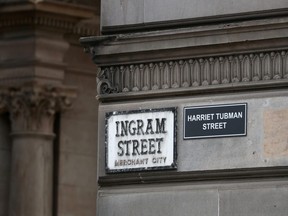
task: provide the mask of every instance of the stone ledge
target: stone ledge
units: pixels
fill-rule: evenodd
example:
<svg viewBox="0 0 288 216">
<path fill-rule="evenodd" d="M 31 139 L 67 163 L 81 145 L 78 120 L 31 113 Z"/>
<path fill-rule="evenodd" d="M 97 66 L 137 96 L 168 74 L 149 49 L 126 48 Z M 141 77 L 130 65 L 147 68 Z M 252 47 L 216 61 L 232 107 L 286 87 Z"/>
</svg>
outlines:
<svg viewBox="0 0 288 216">
<path fill-rule="evenodd" d="M 137 184 L 147 184 L 170 183 L 192 182 L 207 181 L 232 180 L 247 179 L 270 178 L 283 177 L 288 178 L 288 167 L 274 167 L 252 168 L 231 169 L 225 170 L 210 170 L 204 171 L 182 172 L 178 172 L 174 171 L 168 172 L 155 172 L 124 174 L 111 175 L 103 177 L 99 177 L 98 183 L 100 187 L 105 187 L 126 185 Z"/>
<path fill-rule="evenodd" d="M 210 94 L 222 93 L 222 94 L 234 92 L 257 91 L 273 89 L 288 89 L 288 79 L 286 80 L 274 80 L 249 83 L 233 83 L 222 85 L 200 86 L 196 88 L 188 88 L 168 89 L 152 90 L 148 92 L 130 92 L 113 94 L 101 95 L 97 95 L 96 98 L 102 102 L 108 102 L 128 100 L 143 99 L 164 98 L 178 96 L 192 96 Z"/>
<path fill-rule="evenodd" d="M 109 35 L 107 36 L 81 38 L 80 41 L 86 49 L 86 51 L 92 55 L 94 63 L 101 66 L 147 62 L 162 61 L 169 59 L 173 60 L 194 57 L 201 57 L 219 55 L 226 55 L 238 53 L 261 52 L 287 48 L 288 44 L 287 40 L 288 36 L 288 17 L 283 17 L 279 18 L 275 18 L 243 21 L 244 22 L 234 22 L 200 26 L 167 30 L 156 31 L 128 34 Z"/>
</svg>

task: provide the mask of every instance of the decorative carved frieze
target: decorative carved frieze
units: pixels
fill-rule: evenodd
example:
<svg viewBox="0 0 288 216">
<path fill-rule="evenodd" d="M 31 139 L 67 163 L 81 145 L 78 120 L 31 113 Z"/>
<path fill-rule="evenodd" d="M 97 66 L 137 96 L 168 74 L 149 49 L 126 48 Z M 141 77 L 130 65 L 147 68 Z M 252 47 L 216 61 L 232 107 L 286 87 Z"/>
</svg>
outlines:
<svg viewBox="0 0 288 216">
<path fill-rule="evenodd" d="M 2 111 L 7 111 L 10 113 L 10 117 L 12 124 L 12 133 L 27 132 L 31 132 L 52 133 L 54 116 L 55 113 L 64 109 L 71 107 L 72 103 L 72 99 L 76 96 L 75 89 L 69 88 L 58 87 L 44 86 L 25 86 L 21 87 L 8 87 L 0 89 L 0 107 Z"/>
<path fill-rule="evenodd" d="M 98 95 L 114 94 L 123 92 L 156 91 L 162 89 L 177 89 L 182 88 L 191 89 L 201 87 L 222 85 L 234 83 L 243 84 L 265 81 L 270 80 L 288 79 L 288 52 L 285 50 L 281 51 L 277 51 L 241 54 L 195 58 L 144 63 L 127 65 L 105 66 L 100 69 L 98 75 Z"/>
</svg>

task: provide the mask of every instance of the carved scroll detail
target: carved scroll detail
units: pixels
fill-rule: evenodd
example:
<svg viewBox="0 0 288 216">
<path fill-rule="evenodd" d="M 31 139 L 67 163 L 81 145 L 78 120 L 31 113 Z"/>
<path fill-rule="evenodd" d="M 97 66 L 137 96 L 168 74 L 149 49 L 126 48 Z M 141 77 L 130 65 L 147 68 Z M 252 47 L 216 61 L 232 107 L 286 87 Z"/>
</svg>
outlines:
<svg viewBox="0 0 288 216">
<path fill-rule="evenodd" d="M 241 54 L 207 57 L 185 59 L 156 62 L 151 62 L 129 65 L 122 65 L 114 66 L 112 71 L 107 65 L 101 69 L 98 78 L 98 92 L 100 95 L 111 94 L 130 91 L 148 91 L 152 90 L 156 91 L 162 89 L 189 88 L 196 88 L 199 86 L 222 85 L 233 83 L 240 83 L 259 82 L 267 80 L 288 79 L 288 51 L 281 51 Z"/>
<path fill-rule="evenodd" d="M 118 91 L 118 87 L 112 85 L 115 84 L 113 81 L 116 81 L 115 76 L 116 76 L 113 69 L 112 70 L 108 68 L 104 68 L 103 70 L 99 69 L 97 79 L 97 90 L 98 94 L 106 94 L 117 93 Z M 123 71 L 123 67 L 122 66 L 120 70 L 123 75 L 121 80 L 120 80 L 123 84 L 125 91 L 126 91 L 126 87 L 128 92 L 129 91 L 129 87 L 127 84 L 127 80 L 125 79 L 130 77 L 129 75 L 127 76 L 125 72 L 126 72 L 127 68 L 124 73 Z M 129 70 L 128 71 L 129 73 Z M 120 85 L 120 82 L 119 83 Z"/>
</svg>

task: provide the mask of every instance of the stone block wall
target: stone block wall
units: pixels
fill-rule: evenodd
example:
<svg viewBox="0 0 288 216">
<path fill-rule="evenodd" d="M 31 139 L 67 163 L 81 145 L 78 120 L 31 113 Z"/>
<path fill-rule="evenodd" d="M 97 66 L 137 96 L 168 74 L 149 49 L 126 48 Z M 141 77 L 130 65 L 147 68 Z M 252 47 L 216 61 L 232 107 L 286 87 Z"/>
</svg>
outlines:
<svg viewBox="0 0 288 216">
<path fill-rule="evenodd" d="M 97 97 L 101 102 L 99 106 L 98 171 L 97 216 L 128 215 L 150 216 L 154 215 L 173 216 L 177 215 L 238 216 L 256 215 L 267 216 L 286 216 L 288 211 L 287 203 L 288 197 L 288 161 L 287 157 L 288 139 L 287 131 L 288 113 L 287 93 L 288 81 L 288 32 L 287 1 L 237 1 L 219 0 L 215 1 L 161 0 L 122 1 L 102 0 L 102 36 L 85 38 L 81 40 L 87 51 L 93 56 L 93 60 L 100 68 L 97 75 Z M 138 155 L 148 157 L 145 152 L 133 155 L 134 149 L 147 147 L 138 145 L 137 139 L 144 140 L 141 134 L 128 133 L 124 144 L 118 140 L 105 137 L 105 131 L 115 130 L 115 138 L 118 134 L 118 124 L 130 124 L 132 116 L 126 113 L 140 113 L 168 107 L 177 107 L 177 168 L 171 170 L 169 165 L 165 169 L 149 170 L 156 167 L 141 164 L 141 169 L 131 162 L 138 159 Z M 247 133 L 243 136 L 211 137 L 192 139 L 184 139 L 184 108 L 190 107 L 217 106 L 247 103 Z M 106 158 L 116 163 L 119 168 L 112 173 Z M 123 145 L 126 151 L 125 157 L 121 152 Z M 110 115 L 117 118 L 116 122 L 108 117 Z M 123 131 L 129 131 L 128 126 L 123 126 Z M 119 165 L 118 159 L 125 162 Z M 149 157 L 155 157 L 152 152 Z"/>
<path fill-rule="evenodd" d="M 0 123 L 0 216 L 57 216 L 91 216 L 96 214 L 97 182 L 96 176 L 97 170 L 96 156 L 97 152 L 97 108 L 98 104 L 95 98 L 95 79 L 97 68 L 85 54 L 79 43 L 79 37 L 84 35 L 99 34 L 99 1 L 30 1 L 26 0 L 10 1 L 0 1 L 0 72 L 0 106 L 1 110 Z"/>
<path fill-rule="evenodd" d="M 88 56 L 84 54 L 82 48 L 77 44 L 71 46 L 65 58 L 69 66 L 65 73 L 65 84 L 72 86 L 77 86 L 77 92 L 78 96 L 75 100 L 72 108 L 60 116 L 59 153 L 59 163 L 58 195 L 57 210 L 59 216 L 64 216 L 68 215 L 75 216 L 81 215 L 86 216 L 92 216 L 96 214 L 97 172 L 97 140 L 98 102 L 95 98 L 95 92 L 96 86 L 95 77 L 97 69 L 91 62 Z"/>
<path fill-rule="evenodd" d="M 248 3 L 244 0 L 216 0 L 212 1 L 206 0 L 199 1 L 181 0 L 176 1 L 172 0 L 140 0 L 136 1 L 132 0 L 103 0 L 101 3 L 101 20 L 103 32 L 107 32 L 112 31 L 117 33 L 118 30 L 137 29 L 153 28 L 156 30 L 164 26 L 172 26 L 177 27 L 184 26 L 188 23 L 196 25 L 217 22 L 222 22 L 227 20 L 243 18 L 247 19 L 254 16 L 263 17 L 270 16 L 278 12 L 285 13 L 285 10 L 288 6 L 287 0 L 276 0 L 272 2 L 268 0 L 252 0 Z"/>
</svg>

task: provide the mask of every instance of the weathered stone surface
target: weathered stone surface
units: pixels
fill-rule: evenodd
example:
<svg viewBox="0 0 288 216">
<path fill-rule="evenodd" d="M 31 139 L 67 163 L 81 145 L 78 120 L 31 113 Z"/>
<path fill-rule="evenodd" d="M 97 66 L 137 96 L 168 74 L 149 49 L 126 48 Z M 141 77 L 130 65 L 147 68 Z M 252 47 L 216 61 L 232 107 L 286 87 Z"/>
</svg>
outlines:
<svg viewBox="0 0 288 216">
<path fill-rule="evenodd" d="M 101 14 L 101 21 L 103 26 L 119 25 L 128 24 L 143 23 L 144 21 L 144 4 L 145 0 L 136 0 L 138 1 L 130 0 L 116 0 L 118 1 L 112 0 L 103 0 L 105 1 L 101 1 L 101 6 L 102 10 Z"/>
<path fill-rule="evenodd" d="M 8 214 L 8 208 L 9 204 L 8 200 L 9 194 L 9 186 L 7 182 L 3 183 L 0 180 L 0 216 L 7 216 Z"/>
<path fill-rule="evenodd" d="M 48 86 L 44 86 L 33 84 L 27 84 L 20 87 L 2 87 L 0 91 L 0 105 L 1 111 L 8 111 L 10 116 L 11 124 L 12 145 L 11 158 L 11 177 L 9 181 L 10 190 L 9 191 L 9 212 L 10 216 L 22 215 L 25 216 L 35 216 L 40 215 L 47 216 L 51 216 L 52 212 L 52 198 L 53 184 L 52 180 L 53 174 L 53 137 L 54 139 L 53 129 L 54 117 L 56 112 L 71 106 L 70 98 L 75 96 L 75 89 Z"/>
<path fill-rule="evenodd" d="M 0 166 L 0 184 L 5 185 L 7 188 L 8 183 L 10 179 L 10 170 L 11 150 L 10 148 L 5 150 L 1 149 L 0 150 L 1 163 Z M 0 134 L 7 137 L 9 133 L 5 134 Z M 10 142 L 7 144 L 11 145 Z"/>
<path fill-rule="evenodd" d="M 253 215 L 286 215 L 287 185 L 287 169 L 288 162 L 285 143 L 287 128 L 279 129 L 275 122 L 270 122 L 270 117 L 280 121 L 288 107 L 287 92 L 287 27 L 288 19 L 285 14 L 279 15 L 287 10 L 287 1 L 281 0 L 272 2 L 253 0 L 248 3 L 243 0 L 238 1 L 218 0 L 212 2 L 207 0 L 193 2 L 186 0 L 173 1 L 155 0 L 140 1 L 124 0 L 115 1 L 105 0 L 102 5 L 103 34 L 116 34 L 112 36 L 91 37 L 81 40 L 93 57 L 93 61 L 101 67 L 98 77 L 98 92 L 101 103 L 99 109 L 99 150 L 98 154 L 99 170 L 98 215 L 137 215 L 141 216 L 158 215 L 230 215 L 240 216 Z M 151 109 L 177 106 L 178 111 L 177 122 L 177 170 L 167 171 L 107 174 L 105 168 L 105 116 L 106 112 Z M 183 140 L 183 108 L 191 106 L 218 105 L 234 103 L 248 103 L 247 128 L 247 136 Z M 275 129 L 278 138 L 273 137 Z M 162 180 L 166 177 L 173 180 Z M 277 150 L 271 147 L 276 146 Z"/>
<path fill-rule="evenodd" d="M 288 155 L 288 108 L 282 109 L 269 109 L 268 107 L 268 109 L 264 111 L 263 115 L 264 123 L 263 128 L 264 126 L 264 144 L 263 142 L 264 149 L 264 153 L 265 157 L 269 158 L 272 157 L 284 157 Z"/>
<path fill-rule="evenodd" d="M 9 198 L 9 216 L 15 216 L 19 215 L 28 216 L 36 216 L 40 215 L 45 216 L 52 216 L 52 185 L 53 147 L 52 136 L 44 136 L 43 134 L 37 135 L 36 131 L 34 134 L 13 136 L 12 161 L 11 162 L 11 174 Z"/>
<path fill-rule="evenodd" d="M 248 2 L 244 0 L 216 0 L 212 1 L 206 0 L 192 2 L 189 0 L 181 0 L 176 2 L 173 0 L 148 0 L 145 4 L 144 10 L 145 12 L 145 23 L 151 22 L 172 20 L 202 17 L 209 16 L 232 14 L 255 11 L 259 11 L 287 7 L 288 5 L 287 1 L 283 0 L 277 0 L 272 3 L 268 0 L 265 0 L 264 4 L 259 4 L 259 0 L 253 0 Z M 213 8 L 213 10 L 210 9 Z"/>
<path fill-rule="evenodd" d="M 79 46 L 78 41 L 79 35 L 91 35 L 98 34 L 99 30 L 98 8 L 94 7 L 99 1 L 84 0 L 62 1 L 18 0 L 7 1 L 0 0 L 1 9 L 0 24 L 0 68 L 1 72 L 0 79 L 0 110 L 10 112 L 11 122 L 7 120 L 2 126 L 2 115 L 0 120 L 0 216 L 50 216 L 58 213 L 57 209 L 61 209 L 61 215 L 77 215 L 90 216 L 95 215 L 96 195 L 96 139 L 97 135 L 95 128 L 97 118 L 95 94 L 93 90 L 95 86 L 95 76 L 93 72 L 95 67 Z M 71 105 L 64 92 L 55 90 L 63 87 L 64 82 L 69 82 L 66 78 L 66 70 L 79 75 L 75 80 L 85 91 L 82 99 L 78 101 L 78 109 L 72 115 L 68 116 L 63 128 L 60 120 L 61 104 Z M 62 208 L 61 197 L 68 197 L 68 205 L 73 205 L 73 209 Z M 75 191 L 74 195 L 68 190 L 61 190 L 62 184 L 71 184 Z M 12 134 L 10 143 L 6 143 L 5 139 Z M 82 118 L 81 113 L 88 113 Z M 65 150 L 65 154 L 61 151 L 61 147 Z M 55 125 L 54 119 L 55 115 L 57 120 Z M 52 142 L 56 134 L 57 139 Z M 69 159 L 62 157 L 62 153 Z M 85 134 L 80 131 L 86 130 Z M 76 48 L 71 51 L 71 47 Z M 60 137 L 65 139 L 60 141 Z M 12 127 L 8 128 L 12 123 Z"/>
<path fill-rule="evenodd" d="M 83 155 L 75 153 L 73 155 L 70 151 L 70 153 L 63 153 L 60 155 L 60 159 L 59 168 L 61 171 L 61 173 L 59 177 L 59 184 L 62 185 L 68 185 L 81 188 L 89 188 L 92 190 L 90 191 L 95 191 L 96 187 L 95 183 L 96 181 L 96 174 L 95 170 L 96 158 L 88 155 Z"/>
<path fill-rule="evenodd" d="M 188 190 L 184 191 L 180 190 L 171 191 L 169 187 L 164 192 L 163 190 L 156 192 L 137 192 L 137 189 L 131 193 L 113 193 L 113 191 L 107 194 L 104 193 L 99 195 L 99 200 L 97 212 L 97 215 L 114 216 L 114 215 L 123 216 L 129 215 L 148 216 L 173 216 L 177 215 L 188 216 L 195 216 L 199 215 L 214 216 L 218 209 L 218 195 L 217 190 Z"/>
<path fill-rule="evenodd" d="M 58 211 L 57 215 L 62 216 L 77 216 L 81 215 L 86 216 L 95 216 L 96 212 L 96 191 L 91 189 L 88 185 L 84 188 L 81 188 L 69 185 L 61 185 L 59 186 L 58 205 Z"/>
<path fill-rule="evenodd" d="M 233 1 L 227 0 L 216 0 L 212 1 L 206 0 L 192 2 L 189 0 L 143 0 L 139 1 L 129 0 L 102 0 L 102 26 L 111 26 L 137 24 L 155 22 L 176 20 L 194 18 L 200 18 L 218 15 L 225 15 L 238 13 L 276 9 L 288 7 L 288 4 L 286 0 L 276 0 L 272 2 L 268 0 L 260 3 L 258 0 L 253 0 L 248 2 L 244 0 Z"/>
<path fill-rule="evenodd" d="M 83 53 L 81 47 L 71 45 L 67 54 L 65 60 L 69 66 L 66 71 L 65 78 L 66 85 L 78 86 L 77 95 L 78 95 L 73 104 L 73 108 L 61 115 L 59 149 L 59 159 L 58 200 L 58 212 L 59 216 L 68 216 L 66 215 L 76 216 L 80 215 L 87 216 L 95 216 L 96 212 L 97 188 L 97 129 L 98 103 L 95 97 L 95 82 L 96 66 L 92 64 L 88 56 Z M 82 55 L 78 54 L 82 52 Z"/>
<path fill-rule="evenodd" d="M 136 187 L 132 185 L 125 187 L 102 188 L 99 192 L 99 202 L 98 215 L 103 215 L 108 216 L 117 215 L 121 216 L 128 215 L 151 216 L 153 215 L 162 216 L 189 215 L 196 216 L 200 215 L 239 216 L 255 215 L 272 216 L 286 216 L 287 212 L 287 197 L 288 195 L 287 180 L 278 178 L 273 180 L 257 180 L 253 179 L 238 181 L 210 181 L 193 183 L 164 185 L 156 184 Z"/>
<path fill-rule="evenodd" d="M 64 78 L 64 71 L 63 56 L 67 49 L 69 45 L 67 42 L 60 38 L 51 40 L 52 39 L 43 37 L 38 39 L 22 36 L 25 37 L 15 41 L 14 39 L 7 39 L 0 42 L 0 58 L 2 63 L 1 68 L 0 83 L 5 85 L 10 84 L 18 85 L 23 82 L 36 81 L 39 83 L 54 84 L 61 84 Z M 19 47 L 23 47 L 20 50 Z"/>
<path fill-rule="evenodd" d="M 288 189 L 286 185 L 281 187 L 261 188 L 257 187 L 244 189 L 232 190 L 220 191 L 219 215 L 224 216 L 245 216 L 250 215 L 273 216 L 283 216 L 287 215 L 288 209 L 287 203 L 288 197 Z"/>
<path fill-rule="evenodd" d="M 99 110 L 99 125 L 105 125 L 105 113 L 113 111 L 132 110 L 178 106 L 177 146 L 178 156 L 178 172 L 184 171 L 211 170 L 260 167 L 283 166 L 287 166 L 288 162 L 287 157 L 265 159 L 263 149 L 263 138 L 266 130 L 263 126 L 265 109 L 278 109 L 283 110 L 288 108 L 288 102 L 285 89 L 282 91 L 267 91 L 264 93 L 259 92 L 251 94 L 249 93 L 227 94 L 217 94 L 207 96 L 188 98 L 190 97 L 162 99 L 157 103 L 153 101 L 137 101 L 105 105 L 100 105 Z M 183 140 L 183 108 L 187 106 L 218 105 L 218 104 L 242 103 L 246 101 L 248 105 L 247 124 L 247 136 L 241 137 L 230 137 L 205 139 Z M 100 149 L 99 156 L 100 166 L 99 172 L 100 176 L 105 175 L 105 136 L 99 136 Z M 279 130 L 279 136 L 285 137 L 288 133 L 284 130 Z M 99 133 L 105 134 L 105 128 L 100 126 Z"/>
</svg>

